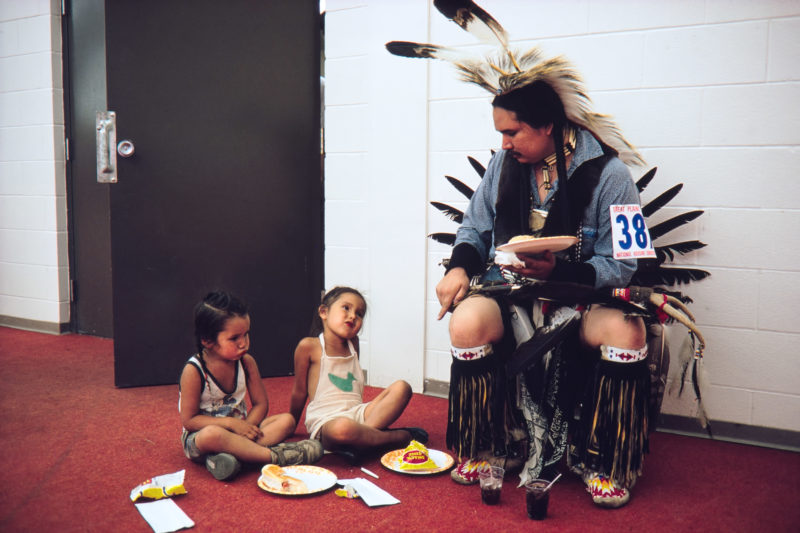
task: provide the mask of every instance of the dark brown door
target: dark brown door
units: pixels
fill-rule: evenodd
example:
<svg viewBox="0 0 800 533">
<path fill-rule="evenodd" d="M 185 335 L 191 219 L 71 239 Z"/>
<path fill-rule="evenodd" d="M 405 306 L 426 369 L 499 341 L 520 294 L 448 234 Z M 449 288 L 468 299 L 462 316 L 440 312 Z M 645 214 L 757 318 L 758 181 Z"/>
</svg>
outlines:
<svg viewBox="0 0 800 533">
<path fill-rule="evenodd" d="M 117 116 L 117 140 L 130 139 L 136 150 L 130 158 L 118 158 L 118 182 L 109 187 L 115 381 L 120 386 L 174 383 L 193 348 L 192 305 L 210 289 L 222 288 L 233 292 L 251 304 L 251 350 L 265 376 L 291 374 L 293 346 L 306 332 L 322 286 L 322 196 L 319 136 L 319 15 L 316 1 L 269 2 L 201 0 L 113 0 L 105 2 L 105 27 L 107 105 Z"/>
</svg>

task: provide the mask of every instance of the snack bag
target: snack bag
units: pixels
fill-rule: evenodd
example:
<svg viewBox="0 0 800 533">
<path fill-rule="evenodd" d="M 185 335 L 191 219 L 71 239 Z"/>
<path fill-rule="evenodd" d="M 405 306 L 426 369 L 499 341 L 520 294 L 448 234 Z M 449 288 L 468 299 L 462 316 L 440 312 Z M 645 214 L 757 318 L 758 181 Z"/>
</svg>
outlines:
<svg viewBox="0 0 800 533">
<path fill-rule="evenodd" d="M 132 490 L 130 496 L 132 502 L 135 502 L 138 498 L 143 497 L 155 500 L 174 495 L 183 494 L 187 492 L 183 484 L 184 481 L 185 469 L 174 473 L 162 475 L 146 480 Z"/>
<path fill-rule="evenodd" d="M 403 470 L 428 470 L 437 468 L 436 463 L 430 459 L 427 448 L 422 444 L 414 440 L 412 440 L 403 452 L 400 463 L 399 468 Z"/>
</svg>

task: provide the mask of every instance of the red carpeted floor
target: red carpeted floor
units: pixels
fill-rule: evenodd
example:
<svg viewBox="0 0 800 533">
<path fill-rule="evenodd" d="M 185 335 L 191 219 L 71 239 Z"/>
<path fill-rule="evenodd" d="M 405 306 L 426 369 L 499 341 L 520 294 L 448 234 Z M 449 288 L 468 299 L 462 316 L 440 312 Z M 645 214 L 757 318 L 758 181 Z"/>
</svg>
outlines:
<svg viewBox="0 0 800 533">
<path fill-rule="evenodd" d="M 566 473 L 552 491 L 548 518 L 543 522 L 529 521 L 524 510 L 524 494 L 513 479 L 507 479 L 499 506 L 482 506 L 478 487 L 455 485 L 446 474 L 434 476 L 406 476 L 382 468 L 377 454 L 363 464 L 381 477 L 372 481 L 401 500 L 399 505 L 369 509 L 359 500 L 340 499 L 332 491 L 300 498 L 274 496 L 257 488 L 258 470 L 245 471 L 230 483 L 216 482 L 204 468 L 185 459 L 180 446 L 176 385 L 118 390 L 113 385 L 113 354 L 110 340 L 77 335 L 55 336 L 0 327 L 0 532 L 99 531 L 152 532 L 129 499 L 130 490 L 148 477 L 186 469 L 185 494 L 174 500 L 196 523 L 194 531 L 449 531 L 640 531 L 781 532 L 800 531 L 800 454 L 662 433 L 653 434 L 644 477 L 639 481 L 629 505 L 616 511 L 595 508 L 579 479 Z M 421 425 L 430 432 L 430 448 L 445 449 L 446 400 L 416 394 L 397 425 Z M 273 413 L 288 410 L 291 378 L 265 379 Z M 319 463 L 341 478 L 366 476 L 336 456 L 327 456 Z M 376 394 L 376 389 L 368 389 L 368 399 Z"/>
</svg>

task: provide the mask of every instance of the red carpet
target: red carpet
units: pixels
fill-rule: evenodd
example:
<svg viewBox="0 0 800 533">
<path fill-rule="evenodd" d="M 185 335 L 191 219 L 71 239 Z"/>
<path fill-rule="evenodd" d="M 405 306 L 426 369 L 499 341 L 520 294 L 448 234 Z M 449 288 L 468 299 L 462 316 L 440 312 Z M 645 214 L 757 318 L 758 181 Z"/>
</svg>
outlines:
<svg viewBox="0 0 800 533">
<path fill-rule="evenodd" d="M 482 506 L 478 488 L 455 485 L 447 475 L 411 477 L 383 469 L 376 455 L 363 464 L 381 477 L 373 481 L 402 501 L 399 505 L 369 509 L 359 500 L 346 500 L 329 493 L 299 498 L 274 496 L 257 488 L 257 470 L 245 471 L 230 483 L 216 482 L 204 468 L 185 459 L 180 446 L 177 386 L 119 389 L 113 387 L 113 354 L 110 340 L 77 335 L 53 336 L 0 327 L 0 445 L 0 532 L 152 531 L 129 500 L 130 490 L 148 477 L 186 469 L 185 494 L 174 500 L 193 520 L 197 532 L 312 531 L 511 531 L 526 530 L 572 532 L 603 531 L 783 532 L 798 531 L 800 520 L 800 454 L 790 452 L 660 433 L 652 435 L 650 456 L 629 505 L 619 510 L 596 509 L 578 478 L 567 472 L 553 489 L 547 521 L 531 522 L 524 512 L 524 492 L 507 478 L 498 507 Z M 430 431 L 432 448 L 444 449 L 446 400 L 416 394 L 397 425 L 419 425 Z M 273 413 L 288 410 L 291 378 L 265 379 Z M 327 456 L 319 463 L 342 478 L 366 476 L 336 456 Z"/>
</svg>

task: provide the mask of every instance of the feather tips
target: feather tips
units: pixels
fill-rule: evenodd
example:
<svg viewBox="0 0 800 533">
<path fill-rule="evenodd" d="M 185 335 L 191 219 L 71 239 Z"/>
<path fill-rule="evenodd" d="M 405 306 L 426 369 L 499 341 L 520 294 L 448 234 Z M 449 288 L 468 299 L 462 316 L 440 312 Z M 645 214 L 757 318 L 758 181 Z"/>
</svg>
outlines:
<svg viewBox="0 0 800 533">
<path fill-rule="evenodd" d="M 468 199 L 471 199 L 474 193 L 473 189 L 468 186 L 459 180 L 451 176 L 445 176 L 445 177 L 451 185 Z"/>
<path fill-rule="evenodd" d="M 703 214 L 704 211 L 700 210 L 695 210 L 680 214 L 656 225 L 650 228 L 649 231 L 651 238 L 654 241 L 669 232 L 693 220 Z"/>
<path fill-rule="evenodd" d="M 637 189 L 639 193 L 643 192 L 652 180 L 657 170 L 657 167 L 653 167 L 636 181 Z"/>
<path fill-rule="evenodd" d="M 676 252 L 682 255 L 702 248 L 707 245 L 697 240 L 687 241 L 654 247 L 655 249 L 659 263 L 663 263 L 668 259 L 672 261 Z"/>
<path fill-rule="evenodd" d="M 642 207 L 642 212 L 643 216 L 648 217 L 670 202 L 680 191 L 684 185 L 680 183 L 669 189 Z"/>
<path fill-rule="evenodd" d="M 387 51 L 397 56 L 411 58 L 438 59 L 454 63 L 457 63 L 467 58 L 465 54 L 451 48 L 441 46 L 427 43 L 421 43 L 405 41 L 392 41 L 385 44 Z"/>
<path fill-rule="evenodd" d="M 497 20 L 471 0 L 434 0 L 434 5 L 444 16 L 452 21 L 484 43 L 494 45 L 498 44 L 505 48 L 508 43 L 508 36 L 505 30 Z"/>
<path fill-rule="evenodd" d="M 438 232 L 427 235 L 428 237 L 437 242 L 451 246 L 455 244 L 456 235 L 454 233 Z"/>
<path fill-rule="evenodd" d="M 486 169 L 483 165 L 474 158 L 470 156 L 466 157 L 473 168 L 479 175 L 481 179 L 485 176 Z"/>
<path fill-rule="evenodd" d="M 641 260 L 639 267 L 633 276 L 630 283 L 633 285 L 646 286 L 651 287 L 661 285 L 687 284 L 693 281 L 698 281 L 709 276 L 709 272 L 700 269 L 681 267 L 666 267 L 657 265 L 649 267 L 643 265 Z"/>
<path fill-rule="evenodd" d="M 429 203 L 437 209 L 445 214 L 449 219 L 454 221 L 460 224 L 463 220 L 463 212 L 446 204 L 439 202 L 433 201 Z"/>
</svg>

